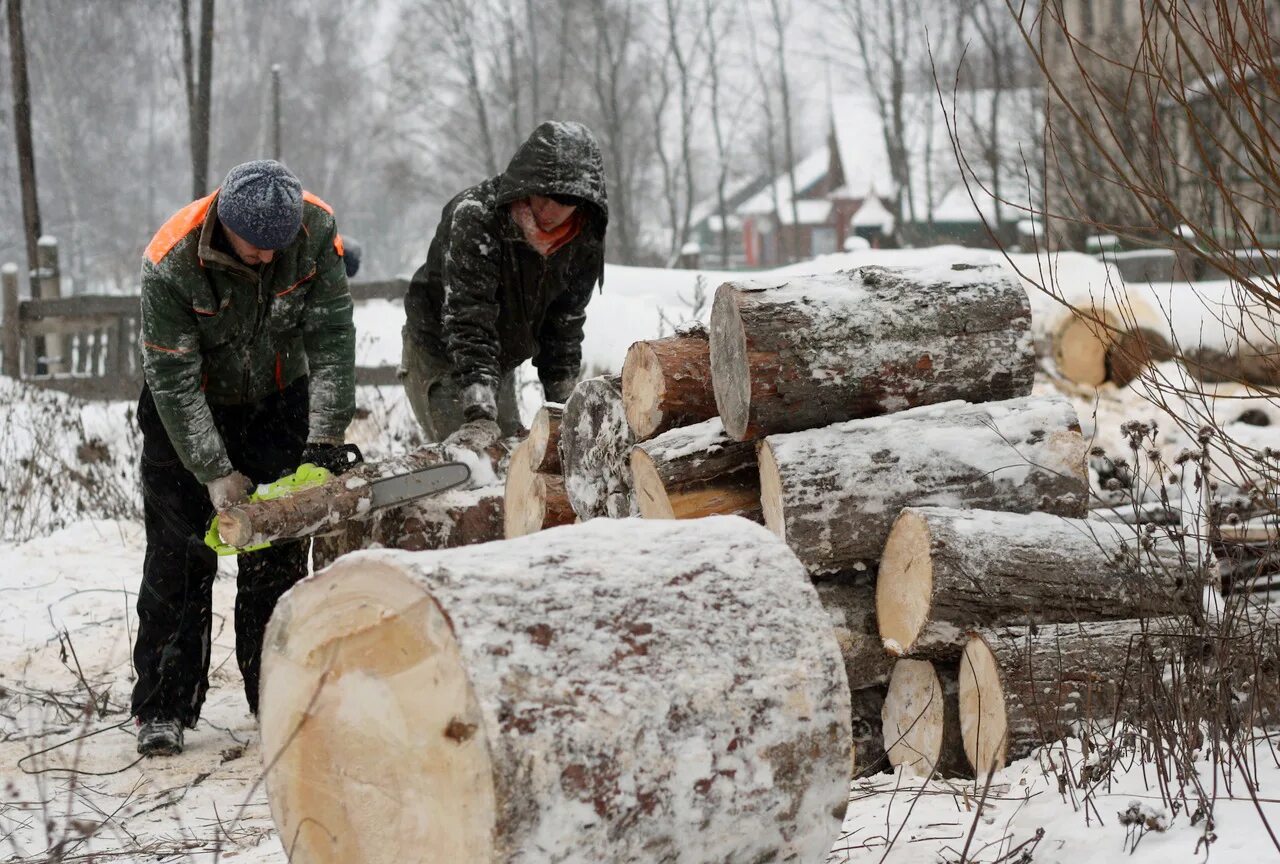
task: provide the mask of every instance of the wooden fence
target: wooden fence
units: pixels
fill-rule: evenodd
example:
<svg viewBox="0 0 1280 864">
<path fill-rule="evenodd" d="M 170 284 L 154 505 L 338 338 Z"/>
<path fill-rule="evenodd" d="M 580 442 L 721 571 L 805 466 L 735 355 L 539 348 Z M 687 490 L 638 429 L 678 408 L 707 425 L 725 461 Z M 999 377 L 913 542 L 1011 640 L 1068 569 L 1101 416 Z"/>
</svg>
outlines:
<svg viewBox="0 0 1280 864">
<path fill-rule="evenodd" d="M 136 296 L 86 295 L 63 298 L 56 242 L 46 239 L 41 241 L 39 265 L 33 280 L 34 299 L 18 300 L 18 267 L 6 264 L 0 274 L 3 290 L 2 333 L 3 375 L 34 385 L 55 389 L 86 399 L 135 399 L 143 386 L 137 339 L 140 331 L 140 298 Z M 402 301 L 408 286 L 405 279 L 370 282 L 353 282 L 350 286 L 354 301 L 386 300 Z M 397 383 L 395 365 L 357 368 L 358 385 L 388 385 Z"/>
</svg>

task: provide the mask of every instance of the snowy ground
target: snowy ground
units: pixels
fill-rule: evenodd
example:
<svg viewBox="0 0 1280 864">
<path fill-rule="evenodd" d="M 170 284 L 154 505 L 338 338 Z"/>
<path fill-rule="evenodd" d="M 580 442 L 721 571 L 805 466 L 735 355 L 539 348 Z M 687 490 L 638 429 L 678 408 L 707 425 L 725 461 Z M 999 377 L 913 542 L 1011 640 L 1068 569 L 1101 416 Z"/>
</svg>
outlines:
<svg viewBox="0 0 1280 864">
<path fill-rule="evenodd" d="M 129 404 L 88 405 L 0 380 L 0 528 L 0 633 L 0 861 L 98 860 L 221 860 L 280 863 L 287 859 L 266 807 L 256 729 L 245 708 L 230 626 L 234 582 L 229 569 L 216 581 L 212 687 L 200 727 L 187 736 L 188 751 L 176 759 L 138 762 L 127 716 L 135 603 L 144 546 L 134 498 L 138 439 Z M 1169 828 L 1140 836 L 1117 818 L 1132 802 L 1159 809 L 1158 784 L 1150 765 L 1127 763 L 1085 803 L 1081 789 L 1059 781 L 1065 765 L 1078 777 L 1079 752 L 1060 748 L 1017 762 L 995 777 L 979 813 L 982 790 L 971 783 L 928 783 L 888 774 L 855 783 L 845 829 L 830 862 L 928 862 L 969 860 L 985 862 L 1186 861 L 1254 862 L 1280 859 L 1268 830 L 1280 831 L 1280 762 L 1266 741 L 1254 761 L 1260 801 L 1251 801 L 1237 771 L 1225 778 L 1201 762 L 1198 781 L 1217 792 L 1213 844 L 1197 847 L 1207 828 L 1184 811 L 1163 813 Z M 618 369 L 628 345 L 691 317 L 706 318 L 712 293 L 725 274 L 703 273 L 706 296 L 700 309 L 694 298 L 699 273 L 611 267 L 588 319 L 585 358 L 589 367 Z M 1191 439 L 1151 408 L 1138 387 L 1071 392 L 1087 436 L 1113 454 L 1125 451 L 1120 425 L 1129 420 L 1158 420 L 1166 453 L 1188 445 Z M 397 388 L 362 388 L 351 437 L 372 454 L 407 450 L 417 442 L 413 420 Z M 397 362 L 402 312 L 393 303 L 364 304 L 358 313 L 361 364 Z M 862 252 L 830 256 L 788 269 L 794 272 L 825 272 L 857 265 L 991 260 L 992 252 L 948 248 L 913 252 Z M 1275 425 L 1247 428 L 1251 442 L 1280 450 L 1280 412 L 1263 400 L 1238 401 L 1234 392 L 1219 401 L 1177 409 L 1191 417 L 1208 410 L 1228 424 L 1247 407 L 1262 407 Z M 1090 284 L 1105 279 L 1100 266 L 1081 256 L 1066 262 L 1065 277 Z M 84 504 L 104 496 L 119 505 L 111 520 Z M 539 398 L 534 384 L 524 394 L 530 408 Z M 1054 387 L 1041 375 L 1037 390 Z"/>
</svg>

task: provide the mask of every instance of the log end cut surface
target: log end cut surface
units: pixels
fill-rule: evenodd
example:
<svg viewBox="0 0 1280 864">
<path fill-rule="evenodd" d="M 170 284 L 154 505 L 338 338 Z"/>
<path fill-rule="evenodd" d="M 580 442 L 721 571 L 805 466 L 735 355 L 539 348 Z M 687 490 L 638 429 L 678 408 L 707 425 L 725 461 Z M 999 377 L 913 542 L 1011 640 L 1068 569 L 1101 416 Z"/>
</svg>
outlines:
<svg viewBox="0 0 1280 864">
<path fill-rule="evenodd" d="M 750 416 L 752 388 L 746 336 L 741 314 L 736 302 L 736 291 L 730 283 L 718 288 L 713 304 L 710 344 L 711 363 L 715 403 L 727 434 L 738 440 L 746 439 Z"/>
<path fill-rule="evenodd" d="M 781 477 L 776 459 L 768 442 L 760 442 L 758 453 L 758 461 L 760 480 L 760 500 L 766 527 L 786 543 L 786 524 L 784 516 L 784 500 Z"/>
<path fill-rule="evenodd" d="M 999 770 L 1006 766 L 1008 724 L 999 669 L 992 651 L 981 638 L 973 638 L 968 641 L 962 654 L 959 671 L 959 711 L 964 750 L 977 779 L 981 781 L 992 771 Z"/>
<path fill-rule="evenodd" d="M 920 660 L 901 659 L 895 662 L 882 712 L 884 742 L 890 763 L 895 767 L 903 767 L 906 773 L 917 776 L 931 776 L 938 764 L 943 742 L 944 720 L 944 695 L 941 683 L 932 663 Z"/>
<path fill-rule="evenodd" d="M 895 522 L 885 546 L 880 565 L 876 595 L 877 618 L 885 649 L 889 654 L 901 655 L 909 653 L 929 620 L 933 587 L 933 569 L 930 554 L 930 534 L 927 522 L 914 512 L 906 511 Z"/>
<path fill-rule="evenodd" d="M 655 519 L 677 519 L 664 484 L 652 457 L 638 446 L 631 451 L 630 461 L 635 487 L 637 504 L 642 518 Z"/>
<path fill-rule="evenodd" d="M 1054 338 L 1054 360 L 1059 373 L 1069 381 L 1086 386 L 1099 386 L 1107 380 L 1107 358 L 1110 341 L 1107 330 L 1099 323 L 1072 314 L 1063 324 Z"/>
<path fill-rule="evenodd" d="M 622 390 L 624 407 L 627 420 L 633 431 L 637 440 L 644 440 L 652 436 L 662 423 L 664 416 L 662 408 L 665 397 L 665 378 L 660 360 L 650 343 L 641 341 L 632 345 L 625 358 L 622 374 Z"/>
<path fill-rule="evenodd" d="M 356 861 L 493 862 L 495 799 L 488 746 L 475 697 L 449 623 L 433 599 L 396 569 L 377 562 L 343 559 L 312 580 L 309 591 L 289 594 L 277 608 L 267 631 L 262 670 L 261 732 L 273 818 L 295 861 L 340 864 Z"/>
</svg>

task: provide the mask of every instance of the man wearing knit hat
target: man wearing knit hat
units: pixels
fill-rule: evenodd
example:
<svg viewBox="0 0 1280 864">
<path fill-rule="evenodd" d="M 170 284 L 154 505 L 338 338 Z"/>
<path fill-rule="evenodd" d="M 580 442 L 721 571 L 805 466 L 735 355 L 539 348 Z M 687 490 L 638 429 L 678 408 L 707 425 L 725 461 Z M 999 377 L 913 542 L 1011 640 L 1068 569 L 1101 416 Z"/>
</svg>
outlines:
<svg viewBox="0 0 1280 864">
<path fill-rule="evenodd" d="M 141 467 L 147 546 L 139 596 L 132 712 L 139 724 L 138 751 L 147 755 L 170 755 L 183 750 L 183 729 L 195 727 L 208 686 L 212 588 L 217 558 L 202 540 L 213 513 L 245 500 L 256 484 L 271 482 L 340 445 L 354 410 L 354 327 L 342 245 L 331 207 L 303 189 L 297 178 L 279 162 L 261 159 L 232 168 L 219 190 L 184 207 L 161 227 L 146 249 L 142 273 L 142 357 L 145 381 L 137 415 L 143 438 Z M 235 614 L 236 653 L 251 711 L 256 712 L 261 643 L 267 621 L 279 597 L 307 572 L 308 541 L 292 541 L 240 556 Z"/>
</svg>

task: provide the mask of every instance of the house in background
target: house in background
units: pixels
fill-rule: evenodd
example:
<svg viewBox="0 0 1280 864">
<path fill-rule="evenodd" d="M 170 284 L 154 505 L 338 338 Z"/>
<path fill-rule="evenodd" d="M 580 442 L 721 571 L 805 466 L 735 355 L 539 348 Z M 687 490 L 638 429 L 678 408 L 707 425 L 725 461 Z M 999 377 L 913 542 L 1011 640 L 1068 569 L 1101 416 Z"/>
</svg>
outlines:
<svg viewBox="0 0 1280 864">
<path fill-rule="evenodd" d="M 945 114 L 935 92 L 908 94 L 904 102 L 908 179 L 901 189 L 893 178 L 878 106 L 868 94 L 832 98 L 826 144 L 799 160 L 794 169 L 795 190 L 788 173 L 746 186 L 728 222 L 732 242 L 741 239 L 741 253 L 728 266 L 768 267 L 861 246 L 931 245 L 949 243 L 978 246 L 993 246 L 991 231 L 1007 243 L 1017 243 L 1017 224 L 1027 217 L 1027 205 L 995 204 L 993 191 L 1007 202 L 1030 201 L 1027 165 L 1039 162 L 1035 138 L 1040 134 L 1039 105 L 1043 94 L 1029 90 L 973 90 L 949 96 Z M 704 267 L 717 263 L 721 227 L 713 212 L 693 224 Z M 961 170 L 948 126 L 953 130 L 968 168 Z M 996 109 L 997 135 L 989 134 L 994 99 Z"/>
</svg>

